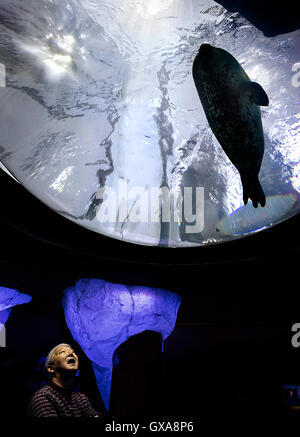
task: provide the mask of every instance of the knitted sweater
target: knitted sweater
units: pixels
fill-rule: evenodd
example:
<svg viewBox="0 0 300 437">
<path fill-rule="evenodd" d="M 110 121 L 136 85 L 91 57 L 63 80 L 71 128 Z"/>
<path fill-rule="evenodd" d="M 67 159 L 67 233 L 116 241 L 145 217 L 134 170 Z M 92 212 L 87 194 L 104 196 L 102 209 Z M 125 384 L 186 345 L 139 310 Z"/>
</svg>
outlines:
<svg viewBox="0 0 300 437">
<path fill-rule="evenodd" d="M 87 396 L 82 393 L 64 389 L 51 382 L 37 391 L 31 399 L 28 409 L 28 416 L 35 417 L 90 417 L 101 416 L 92 406 Z"/>
</svg>

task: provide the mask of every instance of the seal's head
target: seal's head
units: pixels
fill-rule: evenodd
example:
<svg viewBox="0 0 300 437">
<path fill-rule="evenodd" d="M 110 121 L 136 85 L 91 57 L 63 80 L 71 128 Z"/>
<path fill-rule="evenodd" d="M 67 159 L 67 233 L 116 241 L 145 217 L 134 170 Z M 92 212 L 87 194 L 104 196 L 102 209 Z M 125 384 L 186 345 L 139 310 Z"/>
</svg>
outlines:
<svg viewBox="0 0 300 437">
<path fill-rule="evenodd" d="M 205 72 L 209 73 L 215 70 L 216 66 L 219 68 L 226 67 L 226 65 L 231 65 L 234 59 L 226 50 L 219 48 L 214 47 L 207 43 L 203 43 L 200 47 L 198 52 L 194 60 L 193 67 L 193 75 L 194 79 L 198 74 Z"/>
<path fill-rule="evenodd" d="M 193 67 L 193 73 L 194 79 L 201 68 L 202 72 L 204 67 L 208 67 L 215 54 L 214 55 L 215 48 L 213 47 L 209 44 L 206 43 L 201 45 L 197 54 L 194 60 Z"/>
<path fill-rule="evenodd" d="M 214 47 L 207 43 L 205 43 L 201 45 L 199 49 L 199 53 L 201 56 L 205 56 L 208 57 L 212 55 L 214 51 Z"/>
</svg>

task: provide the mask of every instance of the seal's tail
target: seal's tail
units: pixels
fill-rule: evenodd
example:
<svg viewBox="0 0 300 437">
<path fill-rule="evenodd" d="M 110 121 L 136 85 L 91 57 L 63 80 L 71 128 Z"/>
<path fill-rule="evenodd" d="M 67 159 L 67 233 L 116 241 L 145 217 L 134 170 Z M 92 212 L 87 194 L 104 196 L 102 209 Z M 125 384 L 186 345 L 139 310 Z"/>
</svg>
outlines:
<svg viewBox="0 0 300 437">
<path fill-rule="evenodd" d="M 243 199 L 245 206 L 247 203 L 249 198 L 252 202 L 254 207 L 257 208 L 259 203 L 263 208 L 265 205 L 266 201 L 264 192 L 262 188 L 258 179 L 258 175 L 253 177 L 242 178 L 243 192 Z"/>
</svg>

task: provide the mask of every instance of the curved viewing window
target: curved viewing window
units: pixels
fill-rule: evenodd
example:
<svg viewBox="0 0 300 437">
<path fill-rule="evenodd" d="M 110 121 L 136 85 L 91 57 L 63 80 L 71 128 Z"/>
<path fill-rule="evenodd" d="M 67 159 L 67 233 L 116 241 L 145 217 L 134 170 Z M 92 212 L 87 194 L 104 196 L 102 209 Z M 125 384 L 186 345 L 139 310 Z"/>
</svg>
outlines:
<svg viewBox="0 0 300 437">
<path fill-rule="evenodd" d="M 277 224 L 299 212 L 300 172 L 300 119 L 299 104 L 300 84 L 299 31 L 268 38 L 238 13 L 228 12 L 213 0 L 68 0 L 0 0 L 0 160 L 3 166 L 28 190 L 52 209 L 80 225 L 98 233 L 138 244 L 177 247 L 199 246 L 220 243 L 245 236 Z M 193 80 L 192 67 L 196 55 L 203 42 L 224 49 L 236 58 L 251 80 L 260 84 L 269 96 L 269 105 L 260 107 L 265 143 L 265 150 L 259 176 L 266 198 L 266 206 L 255 208 L 250 200 L 245 207 L 240 175 L 223 150 L 209 126 Z"/>
</svg>

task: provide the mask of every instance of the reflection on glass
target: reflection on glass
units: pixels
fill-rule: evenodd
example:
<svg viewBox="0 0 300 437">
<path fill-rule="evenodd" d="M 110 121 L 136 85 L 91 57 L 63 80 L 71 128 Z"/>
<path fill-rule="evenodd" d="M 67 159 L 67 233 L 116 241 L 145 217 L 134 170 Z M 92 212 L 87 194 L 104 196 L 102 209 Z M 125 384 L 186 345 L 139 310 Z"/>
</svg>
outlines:
<svg viewBox="0 0 300 437">
<path fill-rule="evenodd" d="M 212 244 L 237 238 L 273 225 L 299 212 L 300 170 L 299 136 L 300 132 L 299 89 L 294 66 L 299 62 L 300 31 L 269 38 L 236 13 L 230 13 L 212 0 L 171 0 L 165 1 L 147 0 L 39 0 L 38 8 L 35 0 L 0 0 L 0 112 L 0 160 L 10 173 L 31 192 L 53 209 L 88 229 L 123 240 L 148 245 L 187 246 Z M 265 152 L 260 174 L 260 180 L 267 198 L 266 210 L 243 206 L 241 181 L 238 173 L 226 156 L 209 127 L 197 94 L 191 72 L 192 64 L 200 45 L 205 42 L 223 48 L 233 54 L 253 81 L 257 81 L 266 91 L 270 99 L 270 106 L 261 108 L 265 140 Z M 184 188 L 191 188 L 192 194 L 184 196 Z"/>
</svg>

